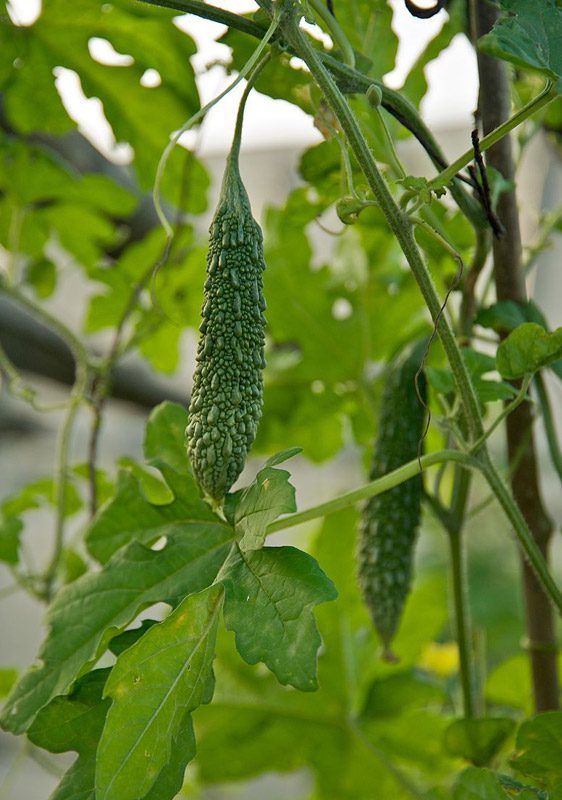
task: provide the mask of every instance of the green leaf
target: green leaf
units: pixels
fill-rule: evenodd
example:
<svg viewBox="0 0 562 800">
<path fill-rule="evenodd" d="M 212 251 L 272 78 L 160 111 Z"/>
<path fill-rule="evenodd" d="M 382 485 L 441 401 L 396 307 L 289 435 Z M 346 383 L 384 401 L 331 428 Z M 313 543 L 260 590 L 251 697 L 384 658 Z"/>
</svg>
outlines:
<svg viewBox="0 0 562 800">
<path fill-rule="evenodd" d="M 54 753 L 73 751 L 80 753 L 89 750 L 95 752 L 110 702 L 102 699 L 103 689 L 110 671 L 106 668 L 92 671 L 80 679 L 70 695 L 55 697 L 38 715 L 28 732 L 28 737 L 33 743 Z"/>
<path fill-rule="evenodd" d="M 377 78 L 381 78 L 386 73 L 393 69 L 398 45 L 398 39 L 392 28 L 393 13 L 389 3 L 384 0 L 347 0 L 344 12 L 337 18 L 352 45 L 358 52 L 365 55 L 369 59 L 370 65 L 367 72 Z"/>
<path fill-rule="evenodd" d="M 546 322 L 542 313 L 532 301 L 525 303 L 518 303 L 514 301 L 500 301 L 479 311 L 475 319 L 475 323 L 484 327 L 492 329 L 499 333 L 510 332 L 519 325 L 526 322 L 535 322 L 546 328 Z"/>
<path fill-rule="evenodd" d="M 226 557 L 233 535 L 232 529 L 219 519 L 201 499 L 190 469 L 182 437 L 188 415 L 182 407 L 171 403 L 164 403 L 153 411 L 147 425 L 145 449 L 148 462 L 159 468 L 174 496 L 174 501 L 165 505 L 154 505 L 144 497 L 138 481 L 128 473 L 122 474 L 115 498 L 108 503 L 95 520 L 86 537 L 91 553 L 107 565 L 102 571 L 85 574 L 63 589 L 56 597 L 49 612 L 49 634 L 40 652 L 38 664 L 25 674 L 12 693 L 5 708 L 2 723 L 8 730 L 21 731 L 29 725 L 39 710 L 56 695 L 67 691 L 78 674 L 104 652 L 111 637 L 132 621 L 142 608 L 160 601 L 175 603 L 190 592 L 199 591 L 211 584 Z M 151 543 L 164 537 L 167 543 L 161 551 L 147 548 L 141 542 Z"/>
<path fill-rule="evenodd" d="M 66 584 L 70 583 L 77 579 L 88 570 L 88 565 L 81 555 L 74 550 L 68 547 L 64 549 L 62 556 L 62 572 L 63 582 Z"/>
<path fill-rule="evenodd" d="M 498 706 L 505 706 L 523 710 L 530 715 L 533 707 L 533 696 L 529 660 L 526 655 L 519 655 L 508 659 L 496 666 L 494 670 L 489 673 L 486 684 L 486 700 Z"/>
<path fill-rule="evenodd" d="M 482 719 L 456 720 L 449 725 L 445 732 L 444 743 L 447 750 L 451 755 L 461 757 L 479 767 L 486 766 L 493 760 L 515 727 L 514 720 L 507 718 L 496 718 L 488 717 Z"/>
<path fill-rule="evenodd" d="M 130 142 L 135 152 L 135 167 L 142 187 L 147 188 L 152 184 L 158 159 L 168 141 L 170 132 L 178 128 L 200 105 L 189 58 L 196 52 L 192 40 L 172 24 L 173 14 L 165 10 L 136 5 L 120 0 L 105 4 L 98 0 L 75 0 L 71 18 L 65 0 L 50 0 L 33 26 L 23 28 L 4 23 L 0 27 L 0 51 L 10 43 L 9 52 L 16 48 L 20 66 L 7 73 L 3 87 L 6 115 L 15 128 L 26 135 L 42 129 L 53 134 L 62 134 L 73 127 L 54 85 L 54 68 L 63 67 L 77 72 L 86 97 L 98 97 L 117 141 Z M 129 65 L 109 66 L 93 59 L 88 49 L 92 36 L 108 40 L 117 51 L 132 57 Z M 141 79 L 147 68 L 157 69 L 162 83 L 155 87 L 142 86 Z M 175 178 L 173 185 L 176 192 L 179 183 Z"/>
<path fill-rule="evenodd" d="M 225 603 L 224 618 L 227 629 L 235 632 L 237 648 L 242 656 L 250 665 L 262 661 L 272 670 L 282 684 L 289 684 L 303 691 L 311 691 L 317 688 L 316 669 L 317 655 L 321 641 L 311 610 L 317 604 L 335 599 L 337 593 L 334 586 L 311 556 L 292 547 L 268 547 L 243 553 L 237 546 L 232 552 L 221 571 L 220 578 L 225 588 Z"/>
<path fill-rule="evenodd" d="M 313 796 L 323 800 L 371 800 L 374 796 L 401 800 L 425 792 L 418 784 L 421 773 L 432 786 L 439 777 L 449 775 L 454 765 L 442 753 L 440 742 L 446 720 L 438 711 L 446 694 L 437 687 L 428 686 L 418 671 L 413 668 L 425 643 L 441 631 L 446 617 L 444 581 L 420 581 L 409 608 L 403 660 L 409 675 L 404 709 L 399 694 L 392 696 L 392 689 L 399 686 L 390 679 L 397 668 L 381 663 L 376 656 L 377 643 L 358 592 L 354 560 L 354 541 L 358 514 L 352 507 L 326 518 L 314 551 L 323 568 L 334 576 L 339 592 L 337 601 L 320 606 L 316 612 L 324 643 L 319 658 L 319 691 L 306 694 L 278 684 L 272 676 L 260 668 L 248 668 L 236 658 L 229 637 L 220 638 L 216 667 L 217 683 L 212 705 L 201 709 L 196 721 L 198 744 L 197 771 L 204 783 L 243 779 L 262 772 L 285 771 L 306 767 L 315 777 Z M 373 715 L 360 714 L 366 692 L 373 683 L 374 675 L 381 682 L 377 698 L 373 694 Z M 419 704 L 414 697 L 419 688 Z"/>
<path fill-rule="evenodd" d="M 54 793 L 50 796 L 50 800 L 94 800 L 95 755 L 110 700 L 102 700 L 103 688 L 110 669 L 100 669 L 89 673 L 80 679 L 70 695 L 63 697 L 55 697 L 40 713 L 28 732 L 28 737 L 33 744 L 55 753 L 70 751 L 78 751 L 79 757 L 66 773 Z"/>
<path fill-rule="evenodd" d="M 200 709 L 196 719 L 198 776 L 205 785 L 224 781 L 236 781 L 266 772 L 284 772 L 304 767 L 314 775 L 315 784 L 314 797 L 324 800 L 370 800 L 374 796 L 396 800 L 411 800 L 412 795 L 392 768 L 396 766 L 381 749 L 371 748 L 346 722 L 345 707 L 340 707 L 331 694 L 321 688 L 318 693 L 302 693 L 280 686 L 271 675 L 257 669 L 251 669 L 233 657 L 226 647 L 221 647 L 215 666 L 217 682 L 212 705 Z M 340 688 L 349 690 L 345 672 L 340 674 Z"/>
<path fill-rule="evenodd" d="M 475 390 L 481 403 L 487 403 L 512 399 L 516 394 L 515 388 L 506 383 L 482 378 L 484 374 L 496 370 L 496 362 L 492 356 L 467 348 L 463 348 L 462 353 L 472 379 Z M 426 367 L 426 374 L 430 383 L 436 391 L 444 395 L 455 394 L 456 386 L 451 369 L 442 368 Z"/>
<path fill-rule="evenodd" d="M 18 671 L 14 668 L 2 667 L 4 668 L 0 668 L 0 697 L 5 697 L 9 692 L 17 680 L 18 675 Z"/>
<path fill-rule="evenodd" d="M 81 175 L 70 171 L 64 161 L 56 161 L 51 153 L 40 146 L 15 139 L 3 140 L 0 146 L 0 185 L 3 189 L 6 226 L 0 225 L 0 240 L 8 250 L 13 250 L 16 243 L 18 251 L 29 257 L 25 277 L 40 298 L 48 297 L 56 287 L 56 269 L 46 245 L 54 238 L 69 254 L 90 271 L 105 254 L 106 250 L 117 242 L 118 233 L 113 214 L 126 218 L 134 209 L 138 199 L 109 178 L 95 175 Z M 11 231 L 15 224 L 20 233 L 15 243 Z M 108 202 L 107 195 L 114 195 L 112 202 Z"/>
<path fill-rule="evenodd" d="M 42 478 L 26 485 L 15 494 L 6 499 L 2 505 L 2 510 L 5 516 L 19 516 L 27 511 L 37 509 L 45 505 L 56 506 L 58 499 L 58 483 L 51 478 Z M 65 513 L 67 517 L 79 511 L 83 505 L 81 498 L 73 482 L 68 480 L 65 486 Z"/>
<path fill-rule="evenodd" d="M 105 285 L 106 289 L 103 294 L 97 294 L 91 299 L 84 325 L 86 332 L 95 332 L 104 328 L 117 326 L 122 318 L 129 303 L 133 290 L 156 265 L 161 259 L 165 244 L 165 237 L 161 229 L 157 229 L 149 232 L 142 240 L 129 245 L 111 267 L 101 268 L 90 273 L 93 279 Z"/>
<path fill-rule="evenodd" d="M 492 31 L 479 40 L 478 45 L 481 50 L 491 55 L 508 61 L 521 68 L 537 70 L 555 81 L 557 85 L 558 91 L 562 91 L 562 53 L 560 47 L 562 36 L 562 10 L 556 0 L 499 0 L 503 12 Z"/>
<path fill-rule="evenodd" d="M 19 555 L 21 535 L 23 528 L 23 523 L 18 517 L 10 517 L 6 519 L 0 519 L 0 561 L 10 564 L 17 564 L 19 560 Z"/>
<path fill-rule="evenodd" d="M 377 678 L 373 681 L 368 690 L 362 712 L 362 717 L 379 720 L 385 717 L 393 717 L 410 709 L 440 702 L 445 698 L 442 690 L 419 674 L 419 670 L 409 669 Z"/>
<path fill-rule="evenodd" d="M 173 373 L 179 363 L 181 338 L 186 326 L 196 326 L 199 322 L 205 270 L 205 248 L 193 247 L 193 235 L 191 227 L 184 223 L 181 231 L 175 239 L 176 245 L 174 252 L 163 262 L 166 244 L 162 228 L 151 230 L 144 238 L 129 245 L 114 264 L 92 271 L 92 277 L 104 285 L 103 291 L 91 298 L 85 321 L 86 331 L 91 332 L 119 325 L 124 314 L 134 299 L 134 310 L 129 319 L 139 351 L 156 370 Z"/>
<path fill-rule="evenodd" d="M 149 502 L 154 505 L 165 505 L 173 502 L 174 496 L 160 475 L 156 475 L 148 469 L 142 466 L 132 459 L 127 457 L 122 457 L 118 461 L 119 468 L 130 473 L 138 480 L 142 493 Z M 106 499 L 110 500 L 114 493 L 113 491 Z"/>
<path fill-rule="evenodd" d="M 536 787 L 521 783 L 512 777 L 502 774 L 498 774 L 498 779 L 503 788 L 507 791 L 509 797 L 513 796 L 520 800 L 549 800 L 548 793 Z M 557 800 L 554 796 L 551 800 Z"/>
<path fill-rule="evenodd" d="M 225 559 L 232 536 L 232 530 L 224 524 L 199 522 L 180 527 L 168 540 L 164 549 L 155 551 L 134 541 L 114 555 L 101 572 L 88 573 L 62 589 L 57 595 L 48 613 L 49 633 L 40 651 L 37 664 L 24 675 L 13 691 L 3 711 L 2 724 L 6 729 L 19 733 L 29 726 L 40 709 L 56 695 L 65 693 L 80 672 L 104 653 L 111 638 L 130 623 L 142 609 L 160 601 L 175 603 L 191 592 L 201 591 L 212 582 Z"/>
<path fill-rule="evenodd" d="M 516 756 L 511 762 L 511 766 L 516 770 L 551 788 L 557 783 L 562 781 L 562 712 L 553 711 L 539 714 L 524 722 L 518 731 L 516 743 Z"/>
<path fill-rule="evenodd" d="M 313 113 L 310 95 L 311 78 L 308 72 L 293 64 L 289 54 L 277 51 L 273 47 L 270 52 L 272 56 L 269 62 L 258 76 L 255 85 L 257 91 L 275 99 L 282 99 L 294 104 L 309 113 Z M 239 72 L 251 56 L 256 46 L 255 40 L 241 32 L 233 29 L 229 29 L 217 40 L 222 44 L 232 48 L 232 58 L 229 68 L 229 72 Z M 265 22 L 264 32 L 267 27 L 269 20 Z"/>
<path fill-rule="evenodd" d="M 551 333 L 547 333 L 542 326 L 535 323 L 524 323 L 516 328 L 498 347 L 496 358 L 497 369 L 504 378 L 515 379 L 534 372 L 562 357 L 562 327 Z"/>
<path fill-rule="evenodd" d="M 56 288 L 56 265 L 51 261 L 45 258 L 41 258 L 30 263 L 27 267 L 25 273 L 25 279 L 28 284 L 32 286 L 38 298 L 43 300 L 51 296 Z"/>
<path fill-rule="evenodd" d="M 256 550 L 262 547 L 264 543 L 268 524 L 284 513 L 296 512 L 295 489 L 289 482 L 290 475 L 288 471 L 274 468 L 273 464 L 278 464 L 300 451 L 298 447 L 270 458 L 264 468 L 260 470 L 252 484 L 241 493 L 234 515 L 236 535 L 239 539 L 239 546 L 242 551 Z"/>
<path fill-rule="evenodd" d="M 217 585 L 188 597 L 161 623 L 153 627 L 119 657 L 106 684 L 105 693 L 112 701 L 98 749 L 96 773 L 96 797 L 100 800 L 136 800 L 154 789 L 163 770 L 168 772 L 172 758 L 176 772 L 178 763 L 184 768 L 195 753 L 195 739 L 188 736 L 188 746 L 179 751 L 174 742 L 191 724 L 190 713 L 204 702 L 209 702 L 208 689 L 211 678 L 217 628 L 223 595 L 222 587 Z M 163 799 L 174 795 L 163 795 L 158 785 L 158 797 Z"/>
<path fill-rule="evenodd" d="M 404 338 L 424 325 L 419 294 L 411 276 L 401 265 L 400 249 L 389 234 L 382 214 L 373 208 L 365 211 L 359 222 L 337 239 L 334 251 L 325 267 L 314 265 L 308 232 L 312 237 L 316 218 L 327 206 L 323 182 L 331 180 L 323 173 L 323 155 L 330 161 L 335 152 L 320 145 L 307 166 L 311 174 L 316 174 L 321 188 L 313 194 L 308 186 L 292 191 L 283 209 L 272 209 L 267 213 L 265 237 L 267 270 L 264 274 L 265 292 L 268 299 L 268 332 L 271 345 L 266 354 L 267 364 L 264 392 L 264 412 L 254 448 L 268 452 L 283 449 L 288 441 L 296 441 L 304 447 L 307 457 L 317 462 L 332 457 L 343 445 L 350 426 L 361 444 L 371 440 L 375 421 L 369 393 L 360 388 L 372 382 L 371 371 L 375 363 L 386 360 L 395 347 L 395 319 L 405 320 Z M 292 270 L 286 268 L 287 252 L 291 252 Z"/>
<path fill-rule="evenodd" d="M 484 404 L 494 402 L 511 400 L 516 396 L 517 392 L 512 386 L 504 382 L 478 379 L 474 381 L 474 387 L 480 402 Z"/>
<path fill-rule="evenodd" d="M 469 767 L 461 774 L 455 783 L 453 793 L 453 800 L 505 800 L 508 796 L 503 790 L 497 775 L 489 770 L 475 767 Z"/>
<path fill-rule="evenodd" d="M 286 461 L 301 453 L 304 449 L 301 447 L 292 447 L 275 454 L 267 459 L 265 466 L 268 467 L 273 467 L 285 462 Z"/>
<path fill-rule="evenodd" d="M 93 557 L 104 563 L 122 546 L 134 540 L 144 543 L 151 543 L 164 536 L 187 531 L 198 522 L 218 523 L 218 519 L 201 497 L 199 489 L 192 473 L 184 443 L 184 433 L 187 422 L 187 412 L 179 405 L 167 402 L 154 409 L 147 423 L 145 438 L 145 455 L 149 464 L 159 469 L 173 495 L 172 503 L 156 504 L 145 497 L 141 486 L 135 476 L 128 471 L 120 472 L 115 497 L 103 507 L 86 534 L 86 543 L 89 551 Z"/>
<path fill-rule="evenodd" d="M 454 394 L 456 386 L 452 372 L 448 369 L 444 368 L 426 367 L 425 372 L 431 386 L 439 393 L 443 395 Z"/>
<path fill-rule="evenodd" d="M 422 648 L 442 630 L 446 620 L 446 587 L 444 579 L 417 582 L 405 619 L 407 630 L 401 645 L 404 669 L 411 670 L 413 684 L 420 684 L 420 703 L 416 706 L 413 687 L 409 690 L 403 716 L 399 697 L 384 697 L 384 679 L 397 670 L 377 659 L 377 643 L 357 588 L 354 550 L 357 511 L 351 507 L 326 519 L 313 552 L 324 570 L 334 577 L 339 593 L 337 601 L 319 606 L 316 613 L 323 643 L 318 662 L 318 692 L 299 692 L 279 684 L 271 674 L 259 667 L 248 667 L 239 658 L 228 636 L 219 637 L 214 703 L 199 710 L 196 718 L 198 775 L 204 784 L 241 780 L 266 772 L 284 772 L 305 767 L 315 784 L 306 791 L 319 800 L 370 800 L 375 797 L 409 800 L 416 794 L 424 796 L 425 787 L 449 776 L 456 765 L 442 753 L 440 742 L 446 719 L 440 715 L 445 692 L 434 689 L 430 695 L 419 672 L 413 669 Z M 387 709 L 375 712 L 369 730 L 364 729 L 371 719 L 358 716 L 375 675 L 381 680 L 379 700 Z"/>
</svg>

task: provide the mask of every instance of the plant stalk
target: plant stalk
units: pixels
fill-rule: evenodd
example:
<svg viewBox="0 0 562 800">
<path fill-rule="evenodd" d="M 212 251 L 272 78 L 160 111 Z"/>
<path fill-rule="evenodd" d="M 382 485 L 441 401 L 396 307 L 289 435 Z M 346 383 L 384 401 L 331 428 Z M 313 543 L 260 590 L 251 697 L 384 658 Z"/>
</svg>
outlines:
<svg viewBox="0 0 562 800">
<path fill-rule="evenodd" d="M 64 420 L 59 435 L 57 451 L 56 470 L 57 491 L 55 533 L 52 554 L 48 564 L 42 576 L 43 589 L 41 593 L 43 598 L 49 603 L 53 593 L 53 585 L 57 576 L 63 552 L 65 531 L 68 471 L 71 440 L 74 425 L 78 411 L 84 399 L 88 378 L 88 371 L 86 365 L 81 362 L 77 362 L 76 369 L 76 380 L 72 391 Z"/>
<path fill-rule="evenodd" d="M 389 473 L 358 488 L 323 503 L 300 512 L 294 513 L 270 523 L 267 527 L 267 535 L 282 530 L 329 515 L 393 488 L 410 479 L 425 469 L 444 462 L 455 462 L 466 468 L 478 468 L 478 463 L 465 454 L 457 450 L 445 449 L 416 458 Z"/>
<path fill-rule="evenodd" d="M 481 437 L 484 432 L 479 405 L 470 377 L 446 314 L 439 299 L 433 282 L 414 239 L 411 225 L 394 200 L 378 168 L 367 143 L 345 98 L 306 37 L 300 29 L 296 17 L 288 14 L 281 22 L 282 30 L 288 42 L 307 65 L 317 83 L 322 90 L 344 133 L 369 185 L 405 255 L 429 310 L 442 343 L 459 392 L 465 424 L 469 436 L 473 441 Z M 478 457 L 483 473 L 514 526 L 519 543 L 553 602 L 562 614 L 562 595 L 549 572 L 540 549 L 535 542 L 522 514 L 490 459 L 484 443 Z"/>
<path fill-rule="evenodd" d="M 479 148 L 482 153 L 486 151 L 506 136 L 528 118 L 542 108 L 554 100 L 559 95 L 554 88 L 551 81 L 548 81 L 541 92 L 513 115 L 493 129 L 479 141 Z M 436 190 L 444 187 L 463 169 L 474 160 L 474 148 L 468 150 L 430 181 L 430 188 Z"/>
<path fill-rule="evenodd" d="M 527 561 L 523 560 L 522 567 L 527 629 L 536 709 L 541 711 L 559 708 L 559 683 L 556 652 L 557 646 L 553 613 L 548 597 Z M 533 418 L 530 402 L 523 402 L 506 420 L 507 443 L 509 463 L 513 463 L 524 437 L 531 434 L 523 455 L 511 476 L 512 493 L 530 530 L 533 543 L 543 556 L 542 562 L 546 568 L 552 524 L 544 507 L 539 488 L 539 473 L 532 430 Z M 524 304 L 527 300 L 516 194 L 512 190 L 503 192 L 498 202 L 497 215 L 505 230 L 505 236 L 493 241 L 494 277 L 498 301 L 509 300 Z M 479 109 L 485 134 L 502 127 L 510 118 L 510 88 L 506 64 L 477 51 L 480 84 Z M 513 181 L 515 173 L 510 136 L 505 136 L 489 149 L 486 155 L 487 164 L 500 172 L 506 180 Z M 497 7 L 482 0 L 471 0 L 473 35 L 475 40 L 489 31 L 499 17 Z M 550 94 L 545 90 L 540 101 L 535 103 L 534 111 L 551 100 Z"/>
<path fill-rule="evenodd" d="M 541 410 L 543 424 L 552 463 L 562 483 L 562 454 L 559 443 L 557 433 L 547 389 L 542 375 L 539 371 L 534 377 L 534 385 Z"/>
<path fill-rule="evenodd" d="M 465 719 L 470 719 L 475 716 L 474 697 L 474 674 L 471 638 L 470 631 L 470 617 L 467 590 L 468 581 L 465 567 L 464 550 L 461 530 L 448 530 L 451 564 L 451 572 L 457 643 L 459 651 L 460 673 L 463 702 L 463 714 Z"/>
</svg>

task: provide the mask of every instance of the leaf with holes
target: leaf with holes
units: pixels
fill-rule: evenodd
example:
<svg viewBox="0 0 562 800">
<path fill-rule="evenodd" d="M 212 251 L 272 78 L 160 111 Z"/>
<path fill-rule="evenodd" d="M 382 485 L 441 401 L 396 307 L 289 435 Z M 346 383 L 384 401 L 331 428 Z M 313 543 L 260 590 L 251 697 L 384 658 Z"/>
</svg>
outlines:
<svg viewBox="0 0 562 800">
<path fill-rule="evenodd" d="M 167 503 L 154 503 L 147 499 L 140 483 L 129 470 L 120 473 L 115 497 L 104 506 L 86 533 L 86 544 L 92 556 L 104 563 L 122 546 L 134 540 L 148 544 L 161 537 L 187 531 L 197 522 L 217 523 L 218 519 L 202 499 L 189 462 L 184 444 L 184 433 L 187 422 L 187 411 L 177 404 L 165 402 L 153 410 L 147 423 L 144 448 L 147 463 L 161 472 L 173 496 L 172 501 Z"/>
<path fill-rule="evenodd" d="M 147 795 L 166 774 L 173 757 L 185 767 L 195 752 L 195 743 L 191 728 L 191 713 L 202 703 L 209 701 L 216 634 L 223 595 L 222 586 L 215 585 L 198 594 L 190 595 L 162 623 L 153 626 L 132 646 L 119 657 L 106 684 L 104 695 L 112 700 L 98 749 L 96 771 L 96 800 L 136 800 Z M 183 747 L 178 749 L 176 739 L 189 731 Z M 156 796 L 162 800 L 175 795 L 162 795 L 160 785 Z"/>
</svg>

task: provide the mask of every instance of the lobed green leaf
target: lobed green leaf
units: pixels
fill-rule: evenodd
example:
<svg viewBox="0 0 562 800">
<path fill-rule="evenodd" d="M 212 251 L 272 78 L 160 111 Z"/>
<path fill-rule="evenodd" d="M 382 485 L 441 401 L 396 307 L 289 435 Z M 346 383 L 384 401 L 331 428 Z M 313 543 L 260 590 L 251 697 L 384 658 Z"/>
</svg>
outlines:
<svg viewBox="0 0 562 800">
<path fill-rule="evenodd" d="M 320 603 L 335 599 L 337 593 L 334 586 L 311 556 L 292 547 L 271 547 L 243 552 L 235 546 L 221 571 L 220 578 L 225 588 L 225 603 L 224 618 L 227 629 L 235 632 L 237 648 L 242 656 L 250 665 L 262 661 L 271 669 L 282 684 L 289 684 L 303 691 L 312 691 L 317 688 L 316 667 L 317 655 L 321 642 L 311 609 Z"/>
<path fill-rule="evenodd" d="M 96 797 L 100 800 L 135 800 L 146 797 L 153 788 L 160 800 L 170 799 L 181 786 L 182 780 L 172 794 L 163 791 L 161 780 L 172 768 L 175 776 L 183 778 L 183 770 L 195 753 L 195 743 L 192 731 L 190 713 L 203 702 L 209 702 L 209 682 L 212 678 L 212 665 L 218 621 L 223 597 L 223 588 L 217 585 L 188 597 L 162 623 L 152 626 L 141 639 L 119 656 L 106 685 L 104 694 L 112 699 L 98 750 L 96 770 Z M 177 740 L 184 739 L 180 748 Z"/>
<path fill-rule="evenodd" d="M 508 61 L 520 68 L 537 70 L 555 81 L 559 91 L 562 91 L 562 53 L 560 47 L 562 36 L 562 10 L 556 0 L 499 0 L 503 12 L 491 31 L 479 40 L 478 45 L 480 49 L 489 54 Z"/>
<path fill-rule="evenodd" d="M 562 327 L 549 334 L 541 325 L 535 323 L 524 323 L 515 328 L 512 332 L 498 347 L 496 358 L 497 369 L 504 378 L 511 379 L 517 379 L 526 374 L 531 374 L 559 359 L 562 355 Z"/>
<path fill-rule="evenodd" d="M 268 524 L 284 513 L 296 512 L 295 489 L 289 481 L 290 475 L 289 471 L 276 469 L 274 465 L 278 464 L 300 452 L 300 448 L 293 448 L 270 458 L 264 468 L 260 470 L 251 485 L 242 491 L 237 504 L 234 517 L 236 535 L 239 540 L 238 545 L 242 551 L 259 549 L 264 543 Z"/>
<path fill-rule="evenodd" d="M 170 536 L 164 549 L 156 551 L 134 541 L 113 556 L 101 572 L 88 573 L 61 590 L 57 595 L 48 613 L 49 633 L 39 653 L 37 663 L 24 675 L 11 694 L 4 709 L 1 721 L 4 728 L 19 734 L 29 726 L 41 708 L 55 696 L 67 692 L 78 675 L 104 652 L 110 639 L 133 620 L 143 608 L 161 601 L 175 603 L 190 593 L 202 590 L 212 582 L 225 559 L 232 536 L 232 530 L 223 524 L 201 522 L 193 524 Z"/>
</svg>

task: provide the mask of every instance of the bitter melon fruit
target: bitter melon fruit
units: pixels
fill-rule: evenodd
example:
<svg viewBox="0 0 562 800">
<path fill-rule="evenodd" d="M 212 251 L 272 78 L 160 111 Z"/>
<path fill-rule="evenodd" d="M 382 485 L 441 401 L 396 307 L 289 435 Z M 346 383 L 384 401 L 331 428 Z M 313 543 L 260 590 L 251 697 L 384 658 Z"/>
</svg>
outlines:
<svg viewBox="0 0 562 800">
<path fill-rule="evenodd" d="M 239 130 L 226 166 L 220 198 L 210 229 L 205 294 L 187 432 L 188 451 L 195 474 L 202 488 L 215 500 L 220 501 L 241 473 L 247 453 L 254 440 L 262 408 L 265 326 L 262 272 L 265 268 L 262 231 L 252 215 L 249 200 L 238 169 Z"/>
<path fill-rule="evenodd" d="M 396 633 L 411 583 L 414 547 L 419 526 L 423 486 L 421 473 L 396 487 L 369 499 L 363 508 L 360 528 L 358 558 L 359 583 L 367 606 L 388 658 L 392 658 L 390 644 Z M 423 372 L 418 375 L 418 388 L 422 401 L 418 397 L 415 381 L 427 343 L 424 339 L 400 357 L 390 366 L 385 382 L 380 405 L 378 433 L 370 475 L 372 481 L 416 458 L 424 429 L 426 384 Z"/>
</svg>

